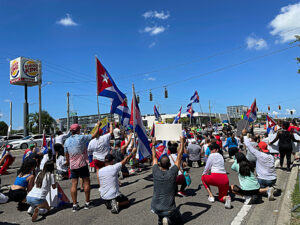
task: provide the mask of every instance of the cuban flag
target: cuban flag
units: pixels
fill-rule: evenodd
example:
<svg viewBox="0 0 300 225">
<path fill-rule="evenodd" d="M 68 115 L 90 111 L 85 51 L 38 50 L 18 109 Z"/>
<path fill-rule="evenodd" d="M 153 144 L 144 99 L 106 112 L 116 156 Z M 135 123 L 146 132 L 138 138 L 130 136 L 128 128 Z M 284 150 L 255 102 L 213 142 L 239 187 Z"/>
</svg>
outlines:
<svg viewBox="0 0 300 225">
<path fill-rule="evenodd" d="M 200 99 L 199 101 L 199 96 L 197 91 L 196 90 L 194 94 L 190 99 L 190 103 L 186 106 L 188 107 L 192 105 L 194 103 L 199 103 Z"/>
<path fill-rule="evenodd" d="M 55 155 L 55 152 L 53 142 L 53 138 L 51 135 L 50 140 L 50 145 L 49 143 L 50 148 L 52 151 L 52 155 Z"/>
<path fill-rule="evenodd" d="M 173 124 L 179 123 L 178 122 L 181 116 L 182 105 L 179 111 L 174 119 Z"/>
<path fill-rule="evenodd" d="M 187 112 L 188 112 L 187 117 L 193 117 L 194 110 L 192 108 L 192 103 L 189 107 L 188 105 Z"/>
<path fill-rule="evenodd" d="M 117 107 L 115 113 L 121 116 L 121 122 L 124 127 L 127 127 L 129 125 L 130 119 L 130 111 L 127 104 L 125 100 L 118 106 Z"/>
<path fill-rule="evenodd" d="M 6 147 L 5 147 L 0 157 L 1 160 L 7 152 L 7 151 Z"/>
<path fill-rule="evenodd" d="M 268 135 L 271 131 L 274 131 L 275 126 L 276 128 L 277 123 L 271 118 L 267 115 L 266 116 L 266 126 Z"/>
<path fill-rule="evenodd" d="M 116 85 L 106 69 L 104 67 L 96 57 L 97 79 L 97 95 L 110 98 L 112 102 L 111 108 L 111 112 L 109 113 L 115 113 L 121 116 L 123 120 L 123 122 L 129 112 L 129 108 L 128 110 L 126 109 L 127 105 L 124 105 L 125 99 L 126 99 L 126 95 L 121 92 Z M 124 106 L 119 106 L 122 105 Z"/>
<path fill-rule="evenodd" d="M 155 124 L 154 122 L 151 130 L 150 135 L 152 137 L 156 136 L 155 135 Z"/>
<path fill-rule="evenodd" d="M 156 106 L 154 104 L 154 113 L 155 117 L 158 121 L 162 118 L 161 117 L 158 111 Z"/>
<path fill-rule="evenodd" d="M 46 137 L 45 132 L 43 135 L 42 149 L 42 153 L 45 154 L 49 153 L 48 152 L 48 149 Z"/>
<path fill-rule="evenodd" d="M 156 156 L 159 162 L 162 157 L 167 155 L 166 141 L 163 141 L 163 142 L 156 145 L 155 148 L 156 152 Z"/>
<path fill-rule="evenodd" d="M 150 155 L 151 155 L 151 151 L 150 146 L 148 139 L 143 123 L 139 107 L 138 106 L 135 94 L 134 92 L 131 107 L 131 111 L 130 124 L 132 124 L 137 135 L 138 139 L 138 145 L 137 149 L 139 153 L 139 160 L 142 160 Z"/>
<path fill-rule="evenodd" d="M 57 182 L 58 197 L 58 202 L 59 200 L 58 207 L 61 207 L 68 203 L 70 203 L 70 201 L 59 184 Z"/>
<path fill-rule="evenodd" d="M 257 118 L 257 112 L 256 99 L 255 99 L 250 108 L 246 114 L 244 118 L 244 119 L 250 121 L 248 122 L 252 122 L 255 121 Z"/>
</svg>

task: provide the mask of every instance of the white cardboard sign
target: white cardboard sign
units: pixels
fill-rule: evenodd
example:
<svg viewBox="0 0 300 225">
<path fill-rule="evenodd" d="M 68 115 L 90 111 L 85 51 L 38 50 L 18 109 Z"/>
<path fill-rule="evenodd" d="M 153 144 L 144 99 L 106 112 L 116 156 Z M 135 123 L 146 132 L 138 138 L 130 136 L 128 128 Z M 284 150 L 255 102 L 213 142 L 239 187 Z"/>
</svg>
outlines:
<svg viewBox="0 0 300 225">
<path fill-rule="evenodd" d="M 156 140 L 160 140 L 165 141 L 163 140 L 172 141 L 180 141 L 180 136 L 182 136 L 182 124 L 155 124 L 155 134 Z"/>
</svg>

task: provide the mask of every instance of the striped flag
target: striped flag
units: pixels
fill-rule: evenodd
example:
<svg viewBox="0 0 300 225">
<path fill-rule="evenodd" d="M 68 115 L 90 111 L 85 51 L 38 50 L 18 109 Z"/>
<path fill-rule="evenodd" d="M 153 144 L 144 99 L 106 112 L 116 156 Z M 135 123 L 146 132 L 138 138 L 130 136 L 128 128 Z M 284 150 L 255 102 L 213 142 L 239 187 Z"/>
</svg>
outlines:
<svg viewBox="0 0 300 225">
<path fill-rule="evenodd" d="M 182 106 L 181 107 L 179 111 L 174 119 L 173 124 L 179 123 L 178 122 L 181 116 Z"/>
</svg>

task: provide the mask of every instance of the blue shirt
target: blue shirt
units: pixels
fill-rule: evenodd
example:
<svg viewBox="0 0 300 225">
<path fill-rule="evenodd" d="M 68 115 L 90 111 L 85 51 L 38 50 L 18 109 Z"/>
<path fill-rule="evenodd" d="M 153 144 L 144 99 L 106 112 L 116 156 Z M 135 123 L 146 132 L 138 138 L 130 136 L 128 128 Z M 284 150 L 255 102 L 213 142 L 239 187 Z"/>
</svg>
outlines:
<svg viewBox="0 0 300 225">
<path fill-rule="evenodd" d="M 224 149 L 226 147 L 230 148 L 237 147 L 237 141 L 235 138 L 234 142 L 231 137 L 228 137 L 227 140 L 226 145 L 225 143 Z"/>
</svg>

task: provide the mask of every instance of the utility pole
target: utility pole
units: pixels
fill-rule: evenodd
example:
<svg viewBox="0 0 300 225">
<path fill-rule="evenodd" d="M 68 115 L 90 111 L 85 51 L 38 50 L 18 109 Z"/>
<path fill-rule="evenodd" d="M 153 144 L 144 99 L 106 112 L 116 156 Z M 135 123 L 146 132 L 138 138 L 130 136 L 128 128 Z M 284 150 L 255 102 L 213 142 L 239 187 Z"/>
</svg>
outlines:
<svg viewBox="0 0 300 225">
<path fill-rule="evenodd" d="M 209 101 L 209 112 L 210 122 L 211 124 L 211 112 L 210 99 Z"/>
<path fill-rule="evenodd" d="M 68 91 L 67 93 L 67 131 L 69 129 L 70 125 L 70 112 L 69 97 L 70 95 Z"/>
<path fill-rule="evenodd" d="M 39 92 L 39 125 L 38 130 L 39 128 L 39 134 L 42 134 L 42 120 L 41 116 L 42 110 L 42 102 L 41 97 L 42 99 L 41 92 L 41 87 L 42 89 L 41 85 L 41 81 L 40 81 L 38 86 Z"/>
</svg>

